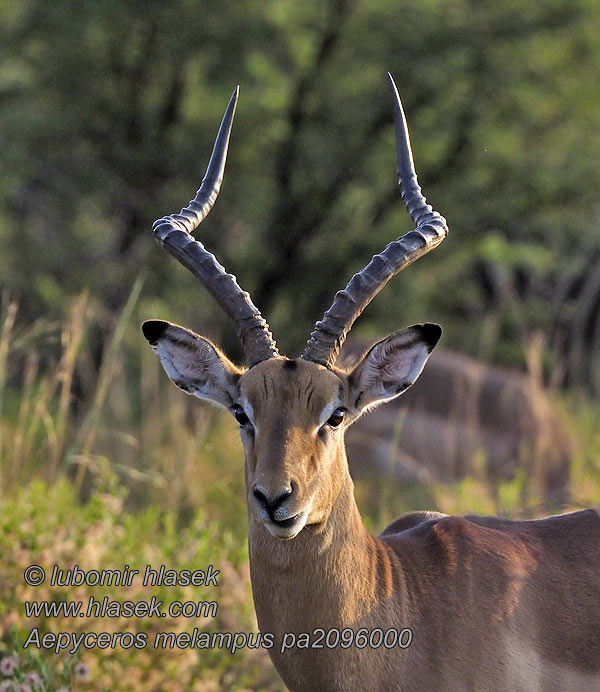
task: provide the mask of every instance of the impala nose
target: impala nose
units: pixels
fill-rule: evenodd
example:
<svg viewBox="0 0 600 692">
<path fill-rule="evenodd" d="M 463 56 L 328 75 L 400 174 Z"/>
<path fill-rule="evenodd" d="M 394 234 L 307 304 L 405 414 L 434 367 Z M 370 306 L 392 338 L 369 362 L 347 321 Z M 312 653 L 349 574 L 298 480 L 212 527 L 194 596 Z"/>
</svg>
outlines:
<svg viewBox="0 0 600 692">
<path fill-rule="evenodd" d="M 284 488 L 271 495 L 260 485 L 256 484 L 253 489 L 254 496 L 262 506 L 271 514 L 290 496 L 293 494 L 293 488 L 289 487 Z"/>
</svg>

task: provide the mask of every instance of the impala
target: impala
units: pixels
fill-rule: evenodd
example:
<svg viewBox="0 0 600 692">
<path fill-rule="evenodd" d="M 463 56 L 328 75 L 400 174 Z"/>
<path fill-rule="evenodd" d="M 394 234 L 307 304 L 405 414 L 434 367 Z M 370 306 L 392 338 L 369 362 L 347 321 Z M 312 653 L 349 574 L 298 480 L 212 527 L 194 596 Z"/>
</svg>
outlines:
<svg viewBox="0 0 600 692">
<path fill-rule="evenodd" d="M 473 476 L 494 484 L 513 478 L 518 470 L 523 470 L 533 491 L 549 502 L 562 503 L 568 499 L 570 467 L 576 451 L 572 430 L 557 409 L 555 403 L 533 374 L 492 366 L 460 353 L 436 348 L 418 380 L 403 396 L 359 419 L 345 437 L 352 477 L 381 477 L 381 482 L 428 483 L 455 480 Z M 358 355 L 367 344 L 354 342 L 340 354 L 338 362 L 349 352 Z"/>
<path fill-rule="evenodd" d="M 179 213 L 159 219 L 153 226 L 156 240 L 198 277 L 235 324 L 248 361 L 248 369 L 235 366 L 215 344 L 185 328 L 155 319 L 141 325 L 170 379 L 185 392 L 226 408 L 238 421 L 244 450 L 250 562 L 253 593 L 260 631 L 274 637 L 268 654 L 291 691 L 334 692 L 389 690 L 464 691 L 600 690 L 600 517 L 594 509 L 530 521 L 416 512 L 399 517 L 376 538 L 365 530 L 356 504 L 344 446 L 344 432 L 366 409 L 398 396 L 415 381 L 440 337 L 440 326 L 422 323 L 401 330 L 372 346 L 353 367 L 342 371 L 334 363 L 352 323 L 392 276 L 443 241 L 447 233 L 446 221 L 426 203 L 416 179 L 405 118 L 392 76 L 399 181 L 402 197 L 417 228 L 391 243 L 351 279 L 316 326 L 301 357 L 292 359 L 281 356 L 262 315 L 232 277 L 191 234 L 213 207 L 221 185 L 238 90 L 234 92 L 219 130 L 208 169 L 196 197 Z"/>
</svg>

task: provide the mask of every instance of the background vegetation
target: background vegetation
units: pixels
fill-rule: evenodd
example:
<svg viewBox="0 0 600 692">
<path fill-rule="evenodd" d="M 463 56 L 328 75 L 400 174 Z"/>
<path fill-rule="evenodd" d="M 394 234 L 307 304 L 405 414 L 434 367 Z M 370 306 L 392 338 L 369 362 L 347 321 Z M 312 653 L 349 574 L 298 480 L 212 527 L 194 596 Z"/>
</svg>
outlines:
<svg viewBox="0 0 600 692">
<path fill-rule="evenodd" d="M 444 344 L 491 362 L 523 368 L 535 342 L 546 382 L 555 388 L 581 442 L 571 473 L 572 507 L 598 503 L 600 492 L 596 398 L 600 390 L 600 256 L 599 209 L 600 11 L 595 0 L 427 0 L 419 3 L 385 0 L 146 2 L 0 1 L 0 274 L 3 292 L 0 341 L 0 555 L 0 625 L 5 656 L 34 624 L 25 620 L 21 602 L 38 591 L 25 591 L 21 570 L 32 562 L 85 563 L 86 568 L 163 560 L 175 570 L 211 560 L 224 571 L 220 616 L 207 628 L 249 631 L 255 626 L 248 587 L 241 451 L 234 422 L 184 397 L 168 383 L 137 328 L 142 319 L 159 316 L 187 325 L 221 342 L 233 357 L 240 356 L 231 328 L 194 279 L 153 244 L 151 221 L 186 204 L 200 182 L 224 107 L 236 83 L 242 86 L 225 183 L 216 207 L 202 227 L 201 239 L 239 279 L 268 319 L 283 350 L 295 355 L 338 288 L 378 250 L 411 227 L 395 187 L 393 132 L 385 71 L 394 73 L 408 115 L 420 181 L 428 197 L 449 221 L 451 235 L 444 245 L 392 282 L 370 307 L 355 331 L 369 338 L 427 318 L 444 324 Z M 115 651 L 109 657 L 86 652 L 92 679 L 74 681 L 54 655 L 21 661 L 21 669 L 39 669 L 49 690 L 64 684 L 90 689 L 207 690 L 282 689 L 264 655 L 182 652 L 163 662 L 139 652 Z M 518 476 L 493 491 L 477 479 L 426 489 L 441 511 L 538 514 L 524 490 L 528 479 Z M 420 506 L 418 488 L 392 494 L 361 485 L 357 493 L 374 531 L 391 515 Z M 54 621 L 42 625 L 57 631 L 73 625 Z M 53 598 L 72 598 L 63 588 Z"/>
</svg>

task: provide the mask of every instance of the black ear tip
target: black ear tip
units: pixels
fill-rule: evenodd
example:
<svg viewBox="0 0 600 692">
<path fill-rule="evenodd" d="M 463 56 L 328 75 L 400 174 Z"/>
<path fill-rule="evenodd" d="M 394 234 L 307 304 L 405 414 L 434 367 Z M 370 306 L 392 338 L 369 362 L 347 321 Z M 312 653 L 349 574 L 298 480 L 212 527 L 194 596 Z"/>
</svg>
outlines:
<svg viewBox="0 0 600 692">
<path fill-rule="evenodd" d="M 155 345 L 168 327 L 170 323 L 160 320 L 147 320 L 141 324 L 142 331 L 145 337 L 151 345 Z"/>
<path fill-rule="evenodd" d="M 439 340 L 442 334 L 442 329 L 440 325 L 432 323 L 426 323 L 419 326 L 424 338 L 428 345 L 430 351 L 435 347 Z"/>
</svg>

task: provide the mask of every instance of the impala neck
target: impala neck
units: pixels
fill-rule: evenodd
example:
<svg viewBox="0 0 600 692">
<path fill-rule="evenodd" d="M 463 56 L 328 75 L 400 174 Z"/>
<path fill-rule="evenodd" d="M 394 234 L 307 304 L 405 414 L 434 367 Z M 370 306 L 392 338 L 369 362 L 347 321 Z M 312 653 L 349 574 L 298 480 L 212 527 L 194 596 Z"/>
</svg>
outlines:
<svg viewBox="0 0 600 692">
<path fill-rule="evenodd" d="M 266 529 L 250 518 L 249 533 L 250 566 L 254 599 L 260 628 L 264 632 L 308 631 L 317 627 L 326 628 L 356 626 L 386 601 L 400 597 L 402 602 L 394 606 L 404 608 L 405 581 L 400 561 L 385 544 L 369 534 L 364 527 L 354 497 L 353 485 L 342 448 L 345 475 L 340 491 L 327 520 L 320 527 L 308 526 L 294 539 L 282 541 L 271 536 Z"/>
</svg>

